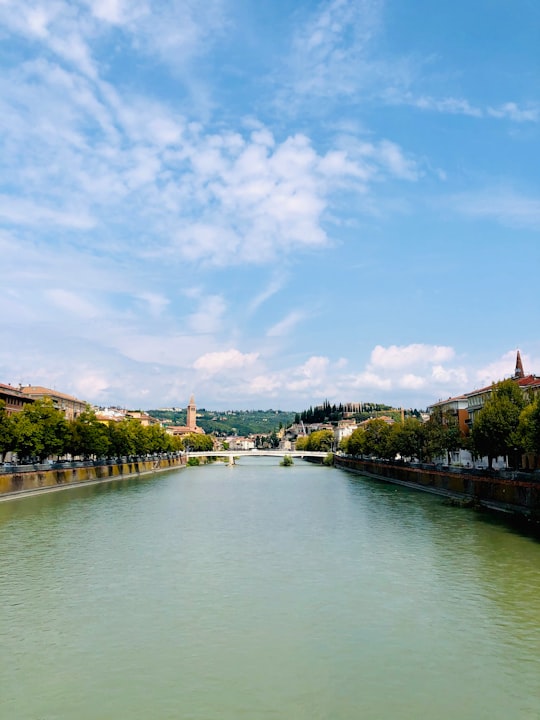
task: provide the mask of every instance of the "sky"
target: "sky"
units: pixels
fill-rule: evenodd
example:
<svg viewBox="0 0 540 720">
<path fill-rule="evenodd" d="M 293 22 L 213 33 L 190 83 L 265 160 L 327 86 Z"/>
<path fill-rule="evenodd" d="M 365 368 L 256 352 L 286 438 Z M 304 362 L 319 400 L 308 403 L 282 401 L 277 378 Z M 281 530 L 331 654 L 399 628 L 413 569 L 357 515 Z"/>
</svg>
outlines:
<svg viewBox="0 0 540 720">
<path fill-rule="evenodd" d="M 512 375 L 519 347 L 526 373 L 540 373 L 540 136 L 540 4 L 535 0 L 456 0 L 444 3 L 423 0 L 127 0 L 0 0 L 0 383 L 44 385 L 95 404 L 145 409 L 186 405 L 193 392 L 198 406 L 211 409 L 274 408 L 297 411 L 322 402 L 378 402 L 417 408 Z"/>
</svg>

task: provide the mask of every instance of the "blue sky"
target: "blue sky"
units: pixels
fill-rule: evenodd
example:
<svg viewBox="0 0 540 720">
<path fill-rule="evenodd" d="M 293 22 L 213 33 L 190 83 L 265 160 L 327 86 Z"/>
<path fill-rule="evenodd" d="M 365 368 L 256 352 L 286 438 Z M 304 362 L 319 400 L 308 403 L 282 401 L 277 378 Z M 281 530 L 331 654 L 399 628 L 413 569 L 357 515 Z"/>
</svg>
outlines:
<svg viewBox="0 0 540 720">
<path fill-rule="evenodd" d="M 540 5 L 534 0 L 434 3 L 430 0 L 283 1 L 237 0 L 0 0 L 0 317 L 0 382 L 47 385 L 97 404 L 147 408 L 186 404 L 191 393 L 206 408 L 303 408 L 327 398 L 331 401 L 380 401 L 418 408 L 512 374 L 516 348 L 521 349 L 526 372 L 540 373 L 539 309 L 540 148 Z"/>
</svg>

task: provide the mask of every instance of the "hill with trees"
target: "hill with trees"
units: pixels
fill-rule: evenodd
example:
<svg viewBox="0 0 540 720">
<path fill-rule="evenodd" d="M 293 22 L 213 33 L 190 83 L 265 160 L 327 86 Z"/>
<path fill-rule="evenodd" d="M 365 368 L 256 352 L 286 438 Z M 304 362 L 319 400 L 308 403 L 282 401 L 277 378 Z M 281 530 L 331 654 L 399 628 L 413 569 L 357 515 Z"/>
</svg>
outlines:
<svg viewBox="0 0 540 720">
<path fill-rule="evenodd" d="M 214 411 L 203 409 L 197 409 L 197 425 L 203 429 L 207 434 L 212 434 L 219 438 L 233 435 L 242 436 L 247 436 L 251 434 L 260 434 L 269 435 L 272 431 L 276 432 L 282 427 L 287 427 L 294 421 L 295 413 L 281 410 L 240 410 Z M 147 411 L 150 415 L 158 419 L 165 424 L 178 425 L 186 425 L 186 410 L 155 409 Z"/>
</svg>

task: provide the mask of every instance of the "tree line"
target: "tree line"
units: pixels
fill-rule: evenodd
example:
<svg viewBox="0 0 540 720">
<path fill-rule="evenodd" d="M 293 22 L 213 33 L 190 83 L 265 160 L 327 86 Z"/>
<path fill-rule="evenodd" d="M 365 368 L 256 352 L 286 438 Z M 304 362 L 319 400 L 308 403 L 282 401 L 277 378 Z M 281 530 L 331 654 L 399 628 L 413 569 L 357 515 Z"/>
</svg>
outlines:
<svg viewBox="0 0 540 720">
<path fill-rule="evenodd" d="M 326 399 L 323 404 L 319 406 L 311 407 L 295 415 L 295 423 L 313 424 L 338 421 L 345 417 L 345 407 L 342 403 L 336 404 L 331 404 Z M 388 405 L 379 403 L 362 403 L 362 410 L 353 413 L 347 412 L 347 416 L 352 417 L 359 422 L 369 419 L 375 413 L 379 413 L 383 412 L 389 415 L 395 419 L 401 415 L 401 411 Z M 404 411 L 405 417 L 416 417 L 420 419 L 421 415 L 420 411 L 416 409 L 408 409 Z"/>
<path fill-rule="evenodd" d="M 133 456 L 180 451 L 187 446 L 192 450 L 210 450 L 214 447 L 212 437 L 193 433 L 182 438 L 168 435 L 160 425 L 143 426 L 139 421 L 127 418 L 116 422 L 111 421 L 106 425 L 98 421 L 94 411 L 88 408 L 73 420 L 67 420 L 62 412 L 55 408 L 51 400 L 46 398 L 27 405 L 22 411 L 11 416 L 6 412 L 4 403 L 0 401 L 0 458 L 8 452 L 16 453 L 20 462 L 37 460 L 41 462 L 50 457 L 62 457 L 68 455 L 73 458 L 91 459 L 96 458 Z"/>
</svg>

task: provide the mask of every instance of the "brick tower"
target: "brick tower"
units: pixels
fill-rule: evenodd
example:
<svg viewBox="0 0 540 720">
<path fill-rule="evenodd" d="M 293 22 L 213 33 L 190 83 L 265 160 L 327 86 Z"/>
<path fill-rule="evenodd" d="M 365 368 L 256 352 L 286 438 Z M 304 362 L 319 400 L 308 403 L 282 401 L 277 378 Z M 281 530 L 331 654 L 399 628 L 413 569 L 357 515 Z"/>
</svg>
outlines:
<svg viewBox="0 0 540 720">
<path fill-rule="evenodd" d="M 189 403 L 187 407 L 187 420 L 186 425 L 191 431 L 195 431 L 196 427 L 196 407 L 194 399 L 194 395 L 192 395 L 190 399 Z"/>
</svg>

